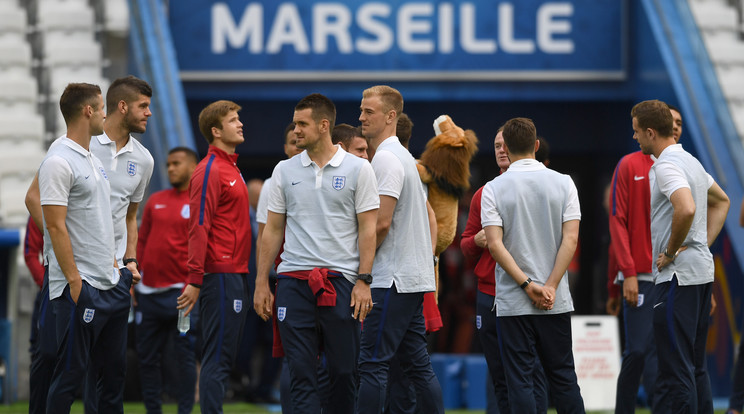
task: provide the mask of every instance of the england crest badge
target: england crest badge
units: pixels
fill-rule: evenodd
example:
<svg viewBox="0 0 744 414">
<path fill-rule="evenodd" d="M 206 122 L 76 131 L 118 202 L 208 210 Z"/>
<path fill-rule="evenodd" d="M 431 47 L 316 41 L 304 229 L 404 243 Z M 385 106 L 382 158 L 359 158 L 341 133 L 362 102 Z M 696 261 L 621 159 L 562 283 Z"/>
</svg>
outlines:
<svg viewBox="0 0 744 414">
<path fill-rule="evenodd" d="M 480 330 L 482 326 L 482 322 L 481 315 L 477 315 L 476 318 L 476 326 L 478 330 Z"/>
<path fill-rule="evenodd" d="M 341 190 L 345 187 L 345 183 L 346 177 L 344 176 L 333 176 L 332 185 L 335 190 Z"/>
<path fill-rule="evenodd" d="M 128 161 L 127 164 L 127 171 L 128 175 L 133 176 L 137 175 L 136 174 L 137 169 L 137 165 L 136 163 L 132 161 Z"/>
<path fill-rule="evenodd" d="M 240 313 L 240 312 L 242 309 L 242 300 L 238 299 L 235 299 L 233 302 L 233 308 L 236 313 Z"/>
<path fill-rule="evenodd" d="M 187 219 L 191 218 L 190 217 L 190 209 L 189 204 L 184 204 L 182 207 L 181 211 L 180 213 L 182 218 Z"/>
<path fill-rule="evenodd" d="M 85 308 L 83 316 L 83 322 L 88 323 L 92 322 L 95 313 L 95 309 Z"/>
<path fill-rule="evenodd" d="M 277 319 L 280 321 L 284 321 L 286 316 L 286 307 L 278 307 L 277 310 Z"/>
</svg>

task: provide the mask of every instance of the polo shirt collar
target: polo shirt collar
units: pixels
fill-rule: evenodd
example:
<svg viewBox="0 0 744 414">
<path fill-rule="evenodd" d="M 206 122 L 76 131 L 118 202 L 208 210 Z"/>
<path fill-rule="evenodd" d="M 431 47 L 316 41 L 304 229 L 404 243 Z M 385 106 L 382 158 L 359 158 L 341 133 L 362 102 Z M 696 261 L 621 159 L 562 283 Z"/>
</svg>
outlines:
<svg viewBox="0 0 744 414">
<path fill-rule="evenodd" d="M 337 149 L 335 153 L 327 165 L 330 165 L 334 167 L 338 167 L 341 163 L 347 153 L 340 145 L 336 144 L 335 146 Z M 309 167 L 313 161 L 309 156 L 306 150 L 300 153 L 300 160 L 303 167 Z"/>
<path fill-rule="evenodd" d="M 673 144 L 667 147 L 661 152 L 659 157 L 657 158 L 660 159 L 666 154 L 669 154 L 677 152 L 683 152 L 682 144 L 676 143 L 678 144 Z"/>
<path fill-rule="evenodd" d="M 104 133 L 95 137 L 101 145 L 109 145 L 114 144 L 112 153 L 116 149 L 115 142 L 111 140 L 105 132 Z M 122 153 L 129 152 L 133 152 L 133 136 L 129 135 L 127 142 L 117 154 L 117 155 Z"/>
<path fill-rule="evenodd" d="M 229 154 L 223 150 L 213 145 L 210 145 L 209 148 L 208 152 L 212 153 L 219 157 L 220 158 L 227 160 L 232 163 L 235 164 L 237 163 L 238 156 L 237 152 L 232 154 Z"/>
<path fill-rule="evenodd" d="M 392 145 L 396 143 L 400 144 L 399 139 L 398 137 L 394 135 L 387 138 L 382 142 L 378 145 L 378 149 L 384 147 L 382 146 Z"/>
<path fill-rule="evenodd" d="M 87 150 L 71 139 L 65 135 L 66 136 L 63 136 L 60 142 L 70 148 L 84 156 L 87 157 L 91 155 L 91 151 Z"/>
<path fill-rule="evenodd" d="M 529 158 L 521 159 L 510 164 L 507 172 L 512 171 L 523 171 L 521 172 L 536 171 L 546 169 L 545 165 L 535 159 Z"/>
</svg>

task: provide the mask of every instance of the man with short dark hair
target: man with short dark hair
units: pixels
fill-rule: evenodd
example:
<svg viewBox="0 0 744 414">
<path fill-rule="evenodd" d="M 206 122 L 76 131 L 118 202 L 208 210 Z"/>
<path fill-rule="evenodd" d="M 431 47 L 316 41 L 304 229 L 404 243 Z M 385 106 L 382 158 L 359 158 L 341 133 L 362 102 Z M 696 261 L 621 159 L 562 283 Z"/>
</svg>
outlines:
<svg viewBox="0 0 744 414">
<path fill-rule="evenodd" d="M 179 414 L 191 413 L 193 407 L 196 381 L 196 369 L 194 345 L 195 338 L 190 334 L 178 335 L 177 324 L 178 318 L 177 299 L 187 282 L 188 238 L 188 225 L 190 214 L 188 186 L 199 157 L 191 148 L 175 147 L 169 151 L 166 163 L 168 178 L 172 188 L 152 194 L 145 205 L 138 237 L 137 255 L 142 266 L 142 282 L 135 287 L 135 312 L 136 348 L 139 359 L 143 401 L 148 412 L 161 412 L 162 360 L 175 360 L 179 376 L 173 379 L 176 385 Z M 170 337 L 175 354 L 169 355 L 165 350 Z M 192 328 L 196 325 L 195 312 L 191 312 Z"/>
<path fill-rule="evenodd" d="M 306 151 L 276 165 L 272 175 L 266 226 L 262 235 L 253 309 L 266 320 L 276 308 L 277 323 L 290 373 L 292 413 L 318 413 L 321 408 L 320 392 L 317 388 L 318 358 L 321 344 L 326 355 L 331 397 L 324 412 L 344 414 L 353 413 L 357 380 L 356 367 L 359 351 L 360 322 L 364 321 L 372 305 L 370 286 L 375 243 L 375 226 L 379 202 L 373 170 L 367 161 L 350 155 L 340 147 L 332 144 L 331 135 L 336 115 L 335 106 L 329 98 L 319 94 L 310 94 L 297 103 L 293 118 L 298 147 Z M 268 274 L 283 243 L 284 248 L 279 265 L 275 300 L 268 287 Z"/>
<path fill-rule="evenodd" d="M 237 158 L 236 147 L 244 141 L 242 124 L 237 113 L 242 108 L 232 101 L 220 100 L 210 104 L 202 110 L 199 116 L 199 129 L 210 145 L 207 154 L 196 167 L 190 182 L 188 265 L 188 284 L 177 300 L 179 309 L 186 309 L 186 314 L 190 313 L 198 298 L 203 343 L 202 362 L 199 383 L 200 401 L 202 412 L 221 412 L 230 369 L 234 362 L 241 337 L 246 313 L 243 304 L 248 295 L 246 287 L 246 279 L 251 248 L 251 234 L 248 191 L 241 173 L 236 164 Z"/>
<path fill-rule="evenodd" d="M 367 139 L 362 136 L 361 129 L 344 123 L 334 126 L 332 133 L 332 140 L 333 144 L 341 145 L 344 150 L 361 158 L 368 159 L 367 151 L 368 147 Z"/>
<path fill-rule="evenodd" d="M 726 194 L 693 156 L 682 149 L 673 136 L 673 118 L 668 106 L 659 100 L 641 102 L 633 107 L 631 113 L 634 136 L 644 154 L 653 155 L 656 159 L 651 169 L 651 235 L 654 288 L 653 322 L 659 368 L 657 389 L 662 389 L 660 412 L 683 413 L 713 413 L 713 406 L 709 379 L 705 367 L 706 345 L 714 270 L 714 263 L 709 247 L 718 235 L 724 223 L 730 202 Z"/>
<path fill-rule="evenodd" d="M 60 107 L 67 126 L 67 133 L 47 154 L 39 169 L 38 184 L 45 228 L 44 251 L 48 266 L 49 295 L 56 321 L 57 361 L 49 391 L 46 409 L 48 413 L 69 413 L 77 388 L 83 381 L 92 354 L 109 345 L 116 333 L 107 328 L 118 313 L 123 302 L 128 307 L 131 273 L 123 274 L 116 268 L 114 232 L 111 214 L 109 179 L 101 162 L 89 151 L 91 136 L 103 133 L 105 115 L 103 100 L 99 86 L 82 83 L 72 83 L 67 86 L 60 100 Z M 123 401 L 111 395 L 106 403 L 107 413 L 123 412 Z"/>
<path fill-rule="evenodd" d="M 481 219 L 490 253 L 497 263 L 495 305 L 501 352 L 508 391 L 511 414 L 537 413 L 532 376 L 537 356 L 540 360 L 547 378 L 551 395 L 559 412 L 570 413 L 584 413 L 584 408 L 577 381 L 573 357 L 570 312 L 574 311 L 566 273 L 578 241 L 580 210 L 576 188 L 570 177 L 548 169 L 534 158 L 538 147 L 535 127 L 531 120 L 524 118 L 513 118 L 504 125 L 503 136 L 511 162 L 508 170 L 488 183 L 483 189 Z"/>
</svg>

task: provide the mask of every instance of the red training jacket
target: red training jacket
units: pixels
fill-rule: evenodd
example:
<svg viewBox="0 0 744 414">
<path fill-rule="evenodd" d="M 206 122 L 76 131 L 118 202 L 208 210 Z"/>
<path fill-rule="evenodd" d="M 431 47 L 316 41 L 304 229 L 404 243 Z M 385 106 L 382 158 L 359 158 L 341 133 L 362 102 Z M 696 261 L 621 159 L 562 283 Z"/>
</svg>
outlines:
<svg viewBox="0 0 744 414">
<path fill-rule="evenodd" d="M 474 272 L 478 278 L 478 287 L 479 291 L 495 297 L 495 269 L 496 263 L 490 254 L 488 249 L 477 246 L 474 240 L 475 235 L 482 229 L 481 220 L 481 201 L 483 186 L 475 192 L 472 198 L 466 226 L 461 237 L 460 248 L 466 258 L 471 259 L 479 258 L 474 270 Z"/>
<path fill-rule="evenodd" d="M 622 158 L 619 162 L 613 175 L 610 205 L 610 213 L 609 226 L 611 238 L 610 253 L 610 268 L 608 272 L 608 287 L 613 284 L 618 269 L 623 272 L 624 277 L 635 277 L 639 273 L 652 273 L 652 252 L 650 222 L 650 195 L 649 172 L 653 162 L 649 156 L 637 151 Z M 616 288 L 610 293 L 619 292 Z"/>
<path fill-rule="evenodd" d="M 190 206 L 188 264 L 189 283 L 202 284 L 204 273 L 248 273 L 248 265 L 251 248 L 251 231 L 249 213 L 249 199 L 246 185 L 236 164 L 238 154 L 230 154 L 210 145 L 207 155 L 197 166 L 190 182 Z"/>
<path fill-rule="evenodd" d="M 188 190 L 182 191 L 173 188 L 154 193 L 149 198 L 145 206 L 138 234 L 137 256 L 142 274 L 142 283 L 147 286 L 155 288 L 168 287 L 176 283 L 187 283 L 188 234 L 190 211 Z"/>
<path fill-rule="evenodd" d="M 26 233 L 24 241 L 24 259 L 27 266 L 35 283 L 41 288 L 43 284 L 43 280 L 45 269 L 42 263 L 43 238 L 43 234 L 33 221 L 30 217 L 29 217 L 26 228 Z"/>
</svg>

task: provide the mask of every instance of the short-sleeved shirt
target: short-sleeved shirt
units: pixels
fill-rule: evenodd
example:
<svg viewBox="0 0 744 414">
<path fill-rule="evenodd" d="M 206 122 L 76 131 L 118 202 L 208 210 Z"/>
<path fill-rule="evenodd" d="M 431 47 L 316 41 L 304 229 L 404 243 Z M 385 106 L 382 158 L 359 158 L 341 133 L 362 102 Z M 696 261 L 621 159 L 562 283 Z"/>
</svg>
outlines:
<svg viewBox="0 0 744 414">
<path fill-rule="evenodd" d="M 401 293 L 428 292 L 436 290 L 435 281 L 432 244 L 426 202 L 426 195 L 416 165 L 416 161 L 407 149 L 401 145 L 397 137 L 392 135 L 378 146 L 371 164 L 377 178 L 380 195 L 390 196 L 397 199 L 389 231 L 377 250 L 372 271 L 373 279 L 372 288 L 389 288 L 395 283 L 396 290 Z"/>
<path fill-rule="evenodd" d="M 113 227 L 111 218 L 109 177 L 97 157 L 67 137 L 61 137 L 56 145 L 50 148 L 39 169 L 39 184 L 41 205 L 67 206 L 67 212 L 65 221 L 76 265 L 82 279 L 97 289 L 106 290 L 115 287 L 119 280 L 119 272 L 114 266 L 115 249 Z M 61 296 L 67 282 L 55 254 L 47 227 L 45 222 L 44 231 L 44 254 L 49 267 L 49 294 L 51 299 Z"/>
<path fill-rule="evenodd" d="M 337 151 L 328 163 L 321 168 L 311 160 L 306 151 L 278 164 L 272 174 L 268 204 L 268 210 L 286 216 L 284 250 L 281 255 L 282 261 L 276 273 L 309 270 L 318 267 L 340 272 L 351 284 L 356 282 L 359 265 L 358 234 L 358 214 L 379 208 L 379 198 L 374 173 L 366 160 L 350 155 L 337 145 Z"/>
<path fill-rule="evenodd" d="M 669 282 L 676 273 L 679 285 L 696 285 L 714 282 L 714 262 L 707 244 L 707 196 L 709 188 L 714 184 L 714 180 L 704 169 L 698 160 L 682 148 L 681 144 L 675 144 L 666 148 L 655 162 L 652 168 L 655 177 L 651 191 L 651 233 L 654 258 L 666 249 L 671 235 L 671 227 L 674 210 L 670 200 L 671 194 L 682 188 L 690 188 L 696 209 L 691 227 L 682 244 L 688 248 L 680 253 L 671 264 L 665 266 L 660 273 L 656 266 L 652 266 L 655 284 Z"/>
<path fill-rule="evenodd" d="M 259 197 L 256 208 L 256 222 L 260 224 L 266 224 L 268 215 L 268 201 L 270 192 L 271 184 L 271 176 L 264 181 L 264 182 L 260 192 Z"/>
<path fill-rule="evenodd" d="M 126 215 L 130 203 L 138 203 L 142 201 L 153 171 L 154 161 L 148 150 L 138 141 L 130 135 L 128 142 L 117 153 L 115 144 L 105 133 L 91 139 L 90 150 L 94 155 L 100 159 L 110 179 L 111 191 L 111 204 L 116 246 L 116 258 L 119 266 L 123 267 L 122 261 L 126 251 L 127 243 Z"/>
<path fill-rule="evenodd" d="M 503 228 L 503 243 L 522 271 L 536 283 L 544 285 L 552 271 L 563 234 L 562 230 L 563 222 L 581 219 L 580 207 L 576 187 L 570 176 L 555 172 L 534 159 L 523 159 L 512 163 L 507 171 L 486 184 L 482 192 L 481 211 L 482 227 L 498 226 Z M 497 316 L 556 314 L 573 311 L 573 303 L 569 292 L 568 277 L 564 274 L 556 290 L 556 298 L 552 311 L 538 310 L 522 289 L 501 267 L 496 266 L 496 304 Z"/>
</svg>

